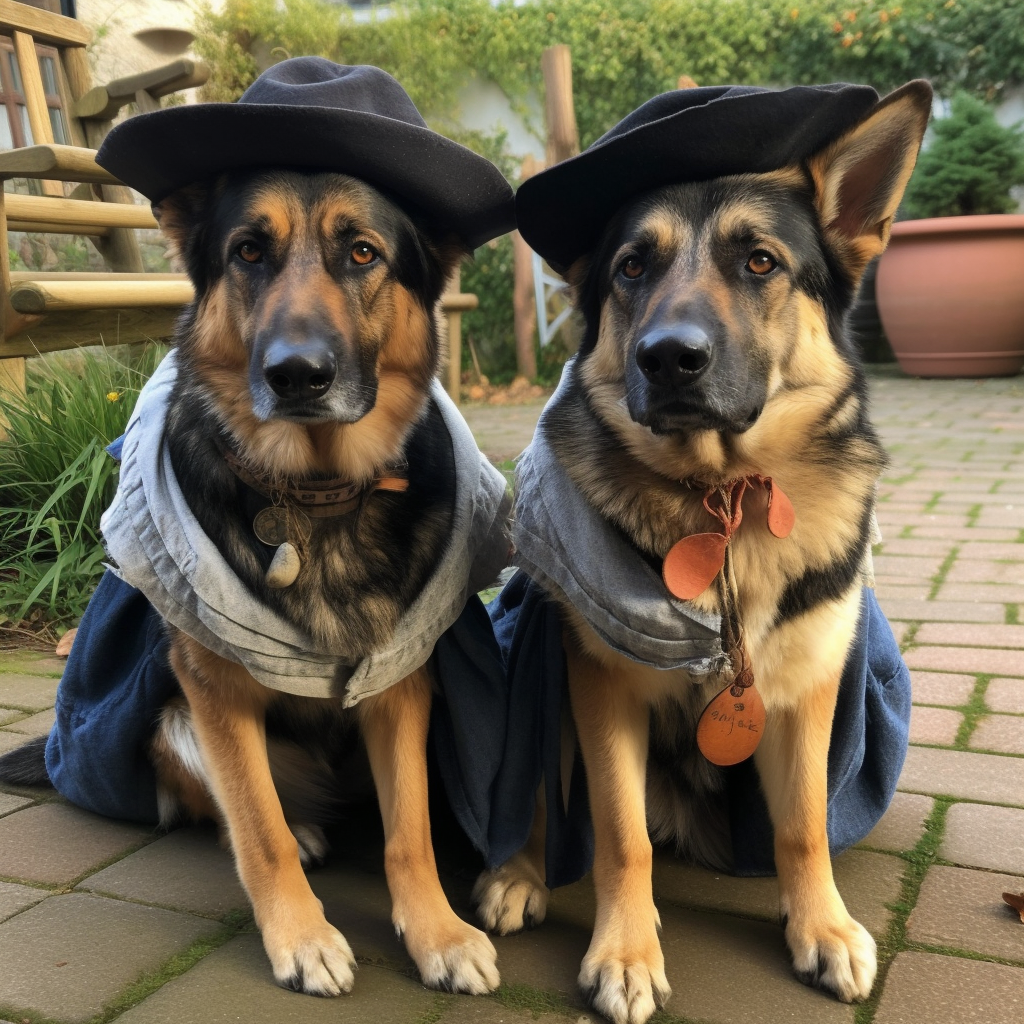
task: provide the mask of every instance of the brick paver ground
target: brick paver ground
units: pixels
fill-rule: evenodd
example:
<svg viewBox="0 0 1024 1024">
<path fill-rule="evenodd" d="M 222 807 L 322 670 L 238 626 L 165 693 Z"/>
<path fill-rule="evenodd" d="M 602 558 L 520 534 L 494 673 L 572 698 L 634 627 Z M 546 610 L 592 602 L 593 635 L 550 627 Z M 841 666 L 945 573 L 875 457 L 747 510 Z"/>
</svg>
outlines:
<svg viewBox="0 0 1024 1024">
<path fill-rule="evenodd" d="M 947 1024 L 969 1020 L 997 1024 L 1024 1020 L 1024 925 L 1000 899 L 1002 891 L 1024 891 L 1024 452 L 1024 379 L 925 383 L 885 371 L 872 374 L 874 415 L 894 460 L 880 489 L 879 516 L 885 538 L 876 556 L 878 594 L 904 647 L 914 682 L 912 744 L 898 794 L 888 814 L 861 846 L 836 859 L 836 878 L 849 907 L 879 941 L 882 972 L 872 1000 L 861 1009 L 844 1006 L 799 984 L 791 974 L 777 918 L 777 892 L 772 879 L 734 879 L 686 866 L 663 852 L 656 857 L 655 888 L 673 997 L 662 1023 L 769 1024 L 784 1020 L 820 1024 Z M 231 865 L 211 829 L 191 828 L 165 835 L 87 815 L 45 792 L 8 790 L 0 793 L 0 1020 L 44 1024 L 57 1021 L 193 1022 L 376 1021 L 387 1024 L 589 1020 L 574 982 L 594 914 L 589 880 L 555 893 L 546 924 L 525 935 L 495 941 L 505 984 L 495 997 L 474 999 L 428 992 L 420 986 L 390 925 L 389 903 L 381 869 L 381 835 L 373 809 L 333 837 L 339 854 L 310 879 L 331 920 L 344 930 L 361 963 L 354 994 L 337 1000 L 319 1000 L 276 989 Z M 62 664 L 51 656 L 0 654 L 0 752 L 46 729 Z M 484 449 L 498 461 L 514 456 L 528 441 L 539 407 L 466 410 Z M 449 842 L 440 857 L 444 883 L 456 909 L 467 916 L 474 867 L 465 850 Z"/>
</svg>

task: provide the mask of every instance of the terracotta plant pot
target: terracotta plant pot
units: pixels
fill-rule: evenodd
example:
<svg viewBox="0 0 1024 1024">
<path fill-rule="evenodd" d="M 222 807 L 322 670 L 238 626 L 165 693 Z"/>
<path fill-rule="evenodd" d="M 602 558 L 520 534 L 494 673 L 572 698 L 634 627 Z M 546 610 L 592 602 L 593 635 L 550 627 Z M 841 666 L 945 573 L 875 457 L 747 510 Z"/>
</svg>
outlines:
<svg viewBox="0 0 1024 1024">
<path fill-rule="evenodd" d="M 902 368 L 909 374 L 924 377 L 1014 376 L 1024 365 L 1024 215 L 980 215 L 899 222 L 893 226 L 891 241 L 878 266 L 877 300 L 884 329 Z"/>
</svg>

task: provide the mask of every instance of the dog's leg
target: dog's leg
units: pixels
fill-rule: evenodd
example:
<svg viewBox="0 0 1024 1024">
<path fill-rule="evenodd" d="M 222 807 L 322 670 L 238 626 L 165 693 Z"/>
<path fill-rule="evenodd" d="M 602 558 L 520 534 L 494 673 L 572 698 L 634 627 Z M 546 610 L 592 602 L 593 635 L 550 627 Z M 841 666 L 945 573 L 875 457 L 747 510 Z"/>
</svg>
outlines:
<svg viewBox="0 0 1024 1024">
<path fill-rule="evenodd" d="M 497 869 L 484 871 L 476 881 L 472 896 L 479 917 L 487 930 L 500 935 L 507 935 L 539 925 L 545 919 L 549 892 L 545 884 L 545 852 L 546 814 L 544 790 L 542 785 L 538 790 L 535 813 L 526 845 Z"/>
<path fill-rule="evenodd" d="M 240 878 L 250 898 L 277 983 L 284 987 L 318 995 L 334 995 L 352 990 L 355 963 L 350 947 L 340 932 L 326 921 L 321 904 L 311 890 L 301 867 L 297 841 L 286 823 L 272 779 L 267 756 L 264 716 L 269 693 L 242 669 L 179 635 L 171 647 L 171 664 L 190 705 L 193 724 L 214 796 L 226 822 Z"/>
<path fill-rule="evenodd" d="M 460 919 L 451 909 L 438 878 L 431 837 L 428 804 L 426 748 L 431 700 L 431 683 L 426 669 L 422 669 L 359 705 L 361 727 L 376 787 L 385 831 L 385 870 L 392 898 L 394 926 L 428 986 L 451 991 L 483 995 L 499 985 L 495 948 L 484 933 Z"/>
<path fill-rule="evenodd" d="M 876 947 L 873 938 L 848 912 L 834 883 L 826 830 L 827 786 L 827 758 L 838 687 L 838 681 L 814 688 L 792 709 L 772 713 L 755 758 L 774 827 L 776 863 L 785 933 L 796 973 L 803 982 L 831 991 L 846 1003 L 869 996 L 876 973 Z"/>
<path fill-rule="evenodd" d="M 657 932 L 661 922 L 652 895 L 652 849 L 645 820 L 645 785 L 650 713 L 641 693 L 617 672 L 583 653 L 567 629 L 565 635 L 571 703 L 586 770 L 595 841 L 594 878 L 596 897 L 595 930 L 579 976 L 579 985 L 595 1008 L 617 1024 L 642 1024 L 672 995 L 664 971 L 664 959 Z"/>
</svg>

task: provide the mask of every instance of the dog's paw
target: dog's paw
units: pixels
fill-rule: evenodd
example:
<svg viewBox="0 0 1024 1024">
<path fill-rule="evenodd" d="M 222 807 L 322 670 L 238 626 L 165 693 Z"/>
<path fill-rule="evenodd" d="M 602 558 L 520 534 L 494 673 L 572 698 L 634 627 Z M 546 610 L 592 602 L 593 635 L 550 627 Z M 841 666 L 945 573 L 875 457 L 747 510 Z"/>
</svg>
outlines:
<svg viewBox="0 0 1024 1024">
<path fill-rule="evenodd" d="M 876 942 L 863 926 L 846 913 L 845 918 L 822 922 L 800 921 L 790 916 L 785 923 L 785 932 L 796 975 L 804 983 L 831 992 L 841 1001 L 849 1003 L 866 999 L 870 995 L 877 969 Z"/>
<path fill-rule="evenodd" d="M 264 944 L 271 962 L 275 981 L 282 987 L 312 995 L 333 996 L 350 992 L 353 986 L 356 963 L 349 944 L 339 931 L 324 920 L 315 932 L 287 941 L 277 941 L 264 933 Z"/>
<path fill-rule="evenodd" d="M 496 966 L 497 954 L 493 944 L 483 932 L 463 921 L 448 908 L 446 913 L 437 917 L 447 919 L 424 922 L 425 927 L 415 928 L 396 919 L 396 931 L 405 941 L 407 950 L 418 967 L 423 983 L 428 987 L 450 992 L 483 995 L 496 990 L 500 983 L 500 976 Z"/>
<path fill-rule="evenodd" d="M 487 931 L 503 936 L 539 925 L 545 919 L 549 891 L 531 863 L 520 854 L 498 869 L 481 873 L 474 887 L 472 897 L 479 918 Z"/>
<path fill-rule="evenodd" d="M 672 994 L 664 970 L 664 957 L 656 936 L 644 951 L 600 949 L 593 943 L 582 963 L 578 984 L 588 1002 L 614 1024 L 644 1024 L 659 1008 L 663 1007 Z"/>
<path fill-rule="evenodd" d="M 322 866 L 326 860 L 330 847 L 323 829 L 317 825 L 308 825 L 298 824 L 288 826 L 298 844 L 299 850 L 299 858 L 303 869 L 307 871 L 313 868 Z"/>
</svg>

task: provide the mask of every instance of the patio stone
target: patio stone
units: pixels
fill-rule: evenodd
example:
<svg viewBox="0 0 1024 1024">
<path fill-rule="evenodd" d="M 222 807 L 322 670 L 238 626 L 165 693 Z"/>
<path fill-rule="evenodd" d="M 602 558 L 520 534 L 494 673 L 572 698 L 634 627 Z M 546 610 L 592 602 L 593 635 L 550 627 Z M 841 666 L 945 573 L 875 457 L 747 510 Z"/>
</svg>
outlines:
<svg viewBox="0 0 1024 1024">
<path fill-rule="evenodd" d="M 87 878 L 76 888 L 205 915 L 222 915 L 233 909 L 248 907 L 249 901 L 238 879 L 231 854 L 219 847 L 214 827 L 190 827 L 174 831 Z"/>
<path fill-rule="evenodd" d="M 2 792 L 0 792 L 0 816 L 6 815 L 22 807 L 26 806 L 33 802 L 30 798 Z"/>
<path fill-rule="evenodd" d="M 958 712 L 943 708 L 913 706 L 911 710 L 910 727 L 910 743 L 917 743 L 941 745 L 952 745 L 964 716 Z"/>
<path fill-rule="evenodd" d="M 984 602 L 1006 604 L 1024 602 L 1024 586 L 1007 584 L 962 583 L 947 582 L 941 586 L 937 596 L 939 600 L 961 602 Z"/>
<path fill-rule="evenodd" d="M 1024 969 L 985 962 L 918 952 L 901 952 L 893 961 L 874 1020 L 875 1024 L 1018 1024 L 1024 1014 Z"/>
<path fill-rule="evenodd" d="M 985 703 L 993 711 L 998 712 L 1024 714 L 1024 680 L 997 678 L 990 681 L 985 693 Z"/>
<path fill-rule="evenodd" d="M 1024 650 L 1009 650 L 986 648 L 916 646 L 904 655 L 908 667 L 959 672 L 993 673 L 1001 675 L 1024 676 Z"/>
<path fill-rule="evenodd" d="M 594 1012 L 587 1014 L 575 1014 L 569 1019 L 560 1014 L 544 1013 L 536 1015 L 528 1009 L 513 1008 L 495 998 L 484 998 L 460 996 L 451 998 L 444 1005 L 439 1024 L 510 1024 L 517 1021 L 532 1024 L 568 1024 L 574 1020 L 576 1024 L 603 1024 L 603 1019 Z"/>
<path fill-rule="evenodd" d="M 951 528 L 943 526 L 926 526 L 916 526 L 911 535 L 915 538 L 934 538 L 961 541 L 966 537 L 970 538 L 970 543 L 984 544 L 988 543 L 1011 542 L 1017 538 L 1020 531 L 1006 528 L 983 528 L 975 525 L 964 528 Z"/>
<path fill-rule="evenodd" d="M 1024 581 L 1024 568 L 1020 563 L 975 559 L 962 561 L 958 559 L 950 569 L 945 578 L 948 583 L 1006 584 L 1017 585 Z M 1020 629 L 1024 627 L 1007 626 L 1010 629 L 1015 628 Z"/>
<path fill-rule="evenodd" d="M 1017 913 L 1002 901 L 1002 892 L 1024 892 L 1024 879 L 1015 876 L 934 864 L 927 872 L 916 904 L 907 923 L 907 936 L 911 942 L 961 949 L 1012 960 L 1024 961 L 1024 928 Z"/>
<path fill-rule="evenodd" d="M 974 676 L 962 674 L 942 673 L 917 670 L 911 672 L 912 688 L 912 698 L 915 704 L 928 704 L 954 706 L 966 704 L 975 688 L 976 680 Z"/>
<path fill-rule="evenodd" d="M 6 968 L 0 974 L 0 1004 L 71 1022 L 85 1021 L 99 1012 L 121 989 L 144 972 L 156 970 L 173 955 L 218 927 L 215 923 L 188 915 L 82 894 L 54 896 L 0 925 L 0 960 Z"/>
<path fill-rule="evenodd" d="M 10 732 L 5 729 L 0 729 L 0 755 L 22 746 L 27 741 L 28 737 L 20 733 Z"/>
<path fill-rule="evenodd" d="M 898 555 L 919 557 L 936 556 L 942 561 L 955 546 L 951 542 L 933 539 L 896 538 L 883 538 L 882 553 L 887 556 Z M 901 491 L 906 492 L 905 486 Z"/>
<path fill-rule="evenodd" d="M 1 922 L 47 898 L 50 894 L 45 890 L 13 883 L 0 882 L 0 922 Z"/>
<path fill-rule="evenodd" d="M 7 726 L 5 731 L 22 734 L 27 737 L 36 736 L 48 736 L 55 722 L 55 713 L 53 709 L 49 709 L 24 718 Z"/>
<path fill-rule="evenodd" d="M 59 679 L 42 676 L 15 674 L 1 674 L 0 679 L 0 706 L 24 708 L 33 712 L 46 710 L 54 706 Z"/>
<path fill-rule="evenodd" d="M 655 859 L 653 875 L 655 897 L 689 909 L 719 911 L 775 922 L 779 920 L 778 882 L 776 878 L 739 878 L 715 872 L 680 861 L 660 850 Z M 851 849 L 834 859 L 833 865 L 836 884 L 850 913 L 877 937 L 884 934 L 892 915 L 886 905 L 898 899 L 904 864 L 901 860 L 883 854 Z"/>
<path fill-rule="evenodd" d="M 923 644 L 947 644 L 980 647 L 990 647 L 1020 649 L 1024 647 L 1024 626 L 1016 625 L 939 624 L 931 623 L 923 623 L 914 641 Z"/>
<path fill-rule="evenodd" d="M 981 720 L 970 738 L 969 745 L 974 749 L 998 751 L 1003 753 L 1024 754 L 1024 717 L 998 714 L 993 714 Z"/>
<path fill-rule="evenodd" d="M 959 559 L 989 559 L 1024 562 L 1024 544 L 1018 543 L 983 543 L 968 541 L 961 546 L 958 555 Z"/>
<path fill-rule="evenodd" d="M 880 597 L 880 603 L 887 617 L 891 619 L 913 621 L 987 622 L 998 623 L 1005 621 L 1004 605 L 993 603 L 971 603 L 942 600 L 910 600 L 886 598 Z"/>
<path fill-rule="evenodd" d="M 56 657 L 39 652 L 25 651 L 4 652 L 4 657 L 0 663 L 0 674 L 18 674 L 47 676 L 59 678 L 62 674 L 66 665 L 66 659 Z"/>
<path fill-rule="evenodd" d="M 19 719 L 24 718 L 26 713 L 16 710 L 0 708 L 0 726 L 4 726 Z"/>
<path fill-rule="evenodd" d="M 26 808 L 0 819 L 0 876 L 52 884 L 67 883 L 144 841 L 153 834 L 151 829 L 103 818 L 65 804 L 50 803 Z"/>
<path fill-rule="evenodd" d="M 899 787 L 906 791 L 971 800 L 987 801 L 1024 807 L 1024 759 L 996 755 L 912 746 L 909 750 L 899 782 Z"/>
<path fill-rule="evenodd" d="M 898 852 L 908 851 L 914 848 L 924 832 L 924 824 L 934 806 L 934 800 L 930 797 L 915 794 L 896 792 L 888 809 L 875 827 L 859 845 L 887 851 Z"/>
<path fill-rule="evenodd" d="M 274 984 L 269 962 L 257 935 L 247 934 L 238 936 L 210 954 L 184 975 L 174 979 L 116 1019 L 121 1024 L 184 1024 L 191 1021 L 212 1024 L 243 1021 L 249 1024 L 362 1024 L 372 1021 L 400 1024 L 416 1024 L 435 1004 L 436 995 L 416 981 L 391 970 L 361 964 L 351 993 L 334 998 L 320 998 L 283 989 Z"/>
<path fill-rule="evenodd" d="M 938 572 L 943 560 L 943 556 L 917 557 L 890 555 L 886 553 L 874 556 L 874 563 L 876 575 L 883 577 L 888 576 L 900 576 L 915 580 L 929 580 Z"/>
<path fill-rule="evenodd" d="M 1020 840 L 1024 833 L 1024 809 L 965 803 L 957 803 L 950 807 L 946 819 L 946 827 L 939 855 L 944 859 L 959 864 L 1024 875 L 1024 844 Z"/>
</svg>

